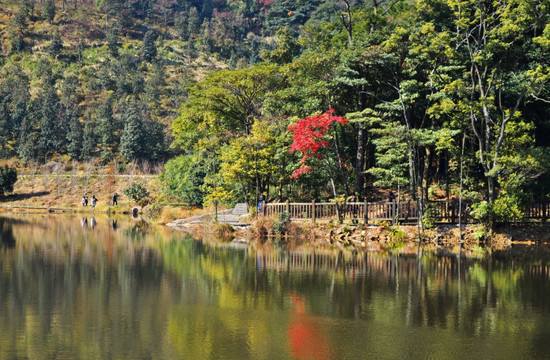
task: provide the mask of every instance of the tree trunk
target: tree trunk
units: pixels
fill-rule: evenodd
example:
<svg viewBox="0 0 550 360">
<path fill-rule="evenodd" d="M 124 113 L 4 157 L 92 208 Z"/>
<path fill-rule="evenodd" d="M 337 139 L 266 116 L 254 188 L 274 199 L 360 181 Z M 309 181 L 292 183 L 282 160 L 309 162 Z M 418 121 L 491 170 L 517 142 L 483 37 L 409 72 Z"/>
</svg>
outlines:
<svg viewBox="0 0 550 360">
<path fill-rule="evenodd" d="M 364 124 L 360 122 L 358 125 L 358 138 L 356 159 L 355 182 L 354 193 L 358 195 L 363 196 L 364 186 L 364 175 L 365 155 L 366 133 L 364 126 Z"/>
<path fill-rule="evenodd" d="M 425 203 L 427 203 L 428 198 L 429 176 L 429 170 L 431 162 L 432 156 L 431 148 L 427 147 L 425 149 L 425 155 L 423 167 L 422 172 L 422 191 Z"/>
<path fill-rule="evenodd" d="M 358 126 L 357 149 L 356 157 L 355 178 L 355 183 L 354 192 L 355 194 L 363 197 L 364 187 L 364 173 L 365 165 L 366 143 L 366 131 L 365 126 L 363 122 L 359 122 Z M 366 106 L 366 102 L 364 90 L 364 87 L 360 87 L 359 100 L 359 110 L 361 111 L 365 110 Z"/>
<path fill-rule="evenodd" d="M 346 199 L 349 195 L 349 188 L 345 172 L 344 171 L 341 159 L 341 154 L 339 144 L 338 137 L 335 130 L 334 135 L 334 140 L 337 156 L 338 157 L 337 164 L 337 165 L 344 187 Z"/>
</svg>

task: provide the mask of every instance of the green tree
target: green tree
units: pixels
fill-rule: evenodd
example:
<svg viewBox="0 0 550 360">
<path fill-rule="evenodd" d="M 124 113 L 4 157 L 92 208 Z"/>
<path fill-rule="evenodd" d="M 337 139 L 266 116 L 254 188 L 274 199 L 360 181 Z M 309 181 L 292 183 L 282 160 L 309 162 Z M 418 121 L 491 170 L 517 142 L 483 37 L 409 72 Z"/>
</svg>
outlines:
<svg viewBox="0 0 550 360">
<path fill-rule="evenodd" d="M 62 51 L 63 47 L 63 42 L 59 33 L 57 31 L 52 38 L 50 45 L 48 47 L 48 51 L 51 55 L 56 56 Z"/>
<path fill-rule="evenodd" d="M 277 139 L 275 126 L 265 121 L 255 121 L 252 128 L 250 135 L 232 139 L 228 145 L 222 150 L 220 158 L 220 176 L 223 178 L 226 188 L 232 188 L 236 190 L 235 192 L 242 194 L 242 198 L 247 202 L 257 203 L 259 195 L 268 191 L 269 185 L 279 166 L 275 160 Z M 256 190 L 251 197 L 251 189 Z"/>
<path fill-rule="evenodd" d="M 118 152 L 119 140 L 119 127 L 113 115 L 113 101 L 111 95 L 109 94 L 100 105 L 98 109 L 97 120 L 97 135 L 99 140 L 100 154 L 101 159 L 105 162 L 112 161 Z"/>
<path fill-rule="evenodd" d="M 118 57 L 118 53 L 119 43 L 120 40 L 118 31 L 114 27 L 110 27 L 108 31 L 106 36 L 107 44 L 111 57 L 116 58 Z"/>
<path fill-rule="evenodd" d="M 82 143 L 82 148 L 80 154 L 80 159 L 85 161 L 89 160 L 94 157 L 96 152 L 98 140 L 97 139 L 97 135 L 95 130 L 96 126 L 94 121 L 88 112 L 87 119 L 84 124 L 83 138 Z"/>
<path fill-rule="evenodd" d="M 0 166 L 0 196 L 4 196 L 5 193 L 13 192 L 13 187 L 17 179 L 17 171 L 15 167 L 11 167 L 7 165 L 2 165 L 4 166 Z"/>
<path fill-rule="evenodd" d="M 157 55 L 157 46 L 155 42 L 158 36 L 157 32 L 151 29 L 146 32 L 143 39 L 142 45 L 140 49 L 140 55 L 142 59 L 148 62 L 152 62 L 156 59 Z"/>
<path fill-rule="evenodd" d="M 470 80 L 467 86 L 471 96 L 458 100 L 458 106 L 465 104 L 467 108 L 472 130 L 478 145 L 477 154 L 487 180 L 487 198 L 490 204 L 497 198 L 496 188 L 498 175 L 503 169 L 502 156 L 512 138 L 507 135 L 509 126 L 517 127 L 523 120 L 521 110 L 522 105 L 527 98 L 540 92 L 542 88 L 546 87 L 550 79 L 550 67 L 547 61 L 539 62 L 547 56 L 550 33 L 547 20 L 539 15 L 548 9 L 548 5 L 540 2 L 525 2 L 516 0 L 507 2 L 479 3 L 474 1 L 450 2 L 449 5 L 456 28 L 458 50 L 464 57 L 464 78 Z"/>
<path fill-rule="evenodd" d="M 69 124 L 69 129 L 67 135 L 67 154 L 74 159 L 80 159 L 83 142 L 83 132 L 82 125 L 80 121 L 77 107 L 71 104 L 67 109 L 66 112 L 67 113 L 66 117 Z"/>
<path fill-rule="evenodd" d="M 45 0 L 44 6 L 42 14 L 42 17 L 51 23 L 54 19 L 56 14 L 55 0 Z"/>
<path fill-rule="evenodd" d="M 143 116 L 145 115 L 142 106 L 135 99 L 131 99 L 126 106 L 123 116 L 124 127 L 120 141 L 120 154 L 125 161 L 130 161 L 144 157 L 145 152 L 145 138 Z"/>
<path fill-rule="evenodd" d="M 238 134 L 249 134 L 254 118 L 262 115 L 263 103 L 268 93 L 275 90 L 280 86 L 282 79 L 277 66 L 271 65 L 258 65 L 248 69 L 219 71 L 211 73 L 203 80 L 189 87 L 189 100 L 182 105 L 180 115 L 174 122 L 172 126 L 176 146 L 190 148 L 198 139 L 221 135 L 230 138 Z"/>
<path fill-rule="evenodd" d="M 149 193 L 147 189 L 143 183 L 139 182 L 132 182 L 131 185 L 124 189 L 123 192 L 124 194 L 142 206 L 148 202 Z"/>
<path fill-rule="evenodd" d="M 202 189 L 206 175 L 206 169 L 204 160 L 197 154 L 190 154 L 188 155 L 180 155 L 168 161 L 165 165 L 165 170 L 160 176 L 160 180 L 167 195 L 181 201 L 184 201 L 186 204 L 195 206 L 203 204 L 204 196 Z"/>
<path fill-rule="evenodd" d="M 188 26 L 189 40 L 192 41 L 194 36 L 198 34 L 200 29 L 201 21 L 199 14 L 196 7 L 194 7 L 194 6 L 190 8 L 188 18 Z"/>
<path fill-rule="evenodd" d="M 60 118 L 61 114 L 60 109 L 59 99 L 54 89 L 48 87 L 43 95 L 41 107 L 40 126 L 39 148 L 45 160 L 55 150 L 60 148 L 64 137 L 62 124 L 64 120 Z"/>
</svg>

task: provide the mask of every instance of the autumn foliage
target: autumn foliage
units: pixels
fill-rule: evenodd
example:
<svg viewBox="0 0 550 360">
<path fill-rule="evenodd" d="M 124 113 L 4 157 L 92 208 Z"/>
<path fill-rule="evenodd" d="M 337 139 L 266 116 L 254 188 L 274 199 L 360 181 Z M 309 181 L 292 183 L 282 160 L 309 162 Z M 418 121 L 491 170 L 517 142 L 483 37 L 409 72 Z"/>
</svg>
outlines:
<svg viewBox="0 0 550 360">
<path fill-rule="evenodd" d="M 288 128 L 293 134 L 293 142 L 290 149 L 291 152 L 299 151 L 304 155 L 300 161 L 302 167 L 295 170 L 291 178 L 295 179 L 306 173 L 311 173 L 311 166 L 304 166 L 307 160 L 312 157 L 316 157 L 321 160 L 320 150 L 330 145 L 326 138 L 326 132 L 330 130 L 332 124 L 336 122 L 347 125 L 350 121 L 343 117 L 333 115 L 335 109 L 330 109 L 322 114 L 309 117 L 299 120 L 293 125 Z"/>
</svg>

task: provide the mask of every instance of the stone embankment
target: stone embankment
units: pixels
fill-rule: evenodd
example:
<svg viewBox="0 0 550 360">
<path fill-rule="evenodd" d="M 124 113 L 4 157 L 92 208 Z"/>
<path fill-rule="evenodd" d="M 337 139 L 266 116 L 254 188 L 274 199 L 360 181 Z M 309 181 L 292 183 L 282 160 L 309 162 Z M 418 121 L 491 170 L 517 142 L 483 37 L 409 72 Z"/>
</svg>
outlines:
<svg viewBox="0 0 550 360">
<path fill-rule="evenodd" d="M 252 225 L 244 219 L 248 217 L 248 206 L 244 203 L 239 203 L 232 209 L 220 211 L 216 214 L 211 213 L 192 217 L 183 219 L 177 219 L 165 225 L 175 230 L 186 230 L 194 225 L 201 224 L 210 224 L 215 221 L 223 224 L 227 224 L 238 230 L 247 228 Z"/>
</svg>

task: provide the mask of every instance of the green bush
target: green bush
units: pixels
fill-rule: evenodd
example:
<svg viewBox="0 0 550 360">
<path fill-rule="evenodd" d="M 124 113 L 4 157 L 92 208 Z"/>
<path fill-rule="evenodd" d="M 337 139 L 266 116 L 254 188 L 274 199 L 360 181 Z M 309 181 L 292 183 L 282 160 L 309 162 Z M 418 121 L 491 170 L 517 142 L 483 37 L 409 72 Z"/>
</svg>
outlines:
<svg viewBox="0 0 550 360">
<path fill-rule="evenodd" d="M 206 175 L 204 163 L 200 157 L 195 155 L 181 155 L 168 161 L 165 165 L 165 171 L 160 176 L 161 183 L 163 187 L 163 192 L 167 195 L 179 201 L 183 201 L 189 205 L 202 205 L 205 193 L 201 190 L 204 183 L 204 179 Z"/>
<path fill-rule="evenodd" d="M 9 167 L 8 165 L 0 166 L 0 196 L 2 196 L 6 193 L 13 192 L 13 186 L 17 180 L 17 171 L 15 167 Z"/>
<path fill-rule="evenodd" d="M 148 201 L 149 193 L 145 186 L 140 182 L 133 182 L 131 185 L 123 190 L 123 193 L 130 198 L 135 202 L 142 206 L 146 205 Z"/>
<path fill-rule="evenodd" d="M 523 220 L 524 216 L 523 205 L 520 198 L 505 194 L 504 194 L 498 197 L 493 204 L 486 201 L 482 201 L 472 205 L 471 215 L 483 225 L 489 227 L 491 227 L 495 222 L 504 223 Z"/>
<path fill-rule="evenodd" d="M 391 226 L 388 230 L 388 235 L 392 238 L 397 240 L 401 240 L 405 238 L 406 235 L 399 225 L 395 225 L 397 226 Z"/>
<path fill-rule="evenodd" d="M 288 224 L 290 221 L 290 214 L 286 211 L 285 211 L 278 214 L 278 218 L 277 222 L 275 222 L 273 229 L 274 233 L 277 234 L 282 234 L 286 232 L 286 228 Z"/>
</svg>

